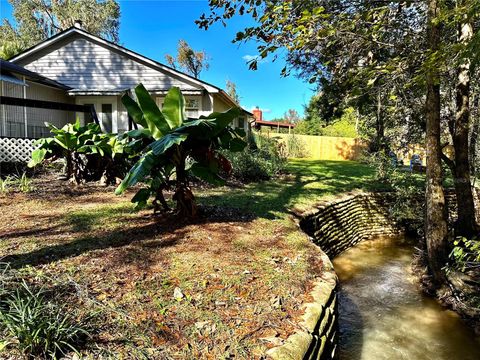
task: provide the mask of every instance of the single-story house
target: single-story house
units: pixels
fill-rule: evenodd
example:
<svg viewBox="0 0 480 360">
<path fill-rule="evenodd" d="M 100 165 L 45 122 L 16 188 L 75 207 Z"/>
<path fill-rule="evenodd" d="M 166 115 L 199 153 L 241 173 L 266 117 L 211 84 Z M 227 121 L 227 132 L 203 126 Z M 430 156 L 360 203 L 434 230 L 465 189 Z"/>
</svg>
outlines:
<svg viewBox="0 0 480 360">
<path fill-rule="evenodd" d="M 179 87 L 186 98 L 186 111 L 188 116 L 193 117 L 209 114 L 214 111 L 223 111 L 238 105 L 222 89 L 111 42 L 84 31 L 80 23 L 26 50 L 1 64 L 1 96 L 20 97 L 81 105 L 94 106 L 103 131 L 118 133 L 129 130 L 132 126 L 126 110 L 121 101 L 121 96 L 141 82 L 152 95 L 160 107 L 168 90 L 173 86 Z M 1 131 L 0 136 L 34 138 L 44 136 L 48 130 L 42 125 L 29 120 L 29 113 L 38 109 L 27 109 L 28 113 L 11 114 L 4 110 L 9 105 L 1 105 L 4 109 L 0 111 Z M 79 117 L 82 122 L 90 121 L 83 112 L 73 114 L 63 113 L 46 120 L 60 126 Z M 253 114 L 244 110 L 239 118 L 235 120 L 234 126 L 248 130 Z"/>
</svg>

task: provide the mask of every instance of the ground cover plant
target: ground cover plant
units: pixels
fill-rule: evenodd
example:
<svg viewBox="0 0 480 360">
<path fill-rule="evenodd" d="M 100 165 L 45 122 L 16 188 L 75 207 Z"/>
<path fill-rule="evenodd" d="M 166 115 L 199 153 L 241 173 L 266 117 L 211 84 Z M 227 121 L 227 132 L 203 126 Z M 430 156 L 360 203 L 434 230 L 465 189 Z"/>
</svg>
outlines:
<svg viewBox="0 0 480 360">
<path fill-rule="evenodd" d="M 72 352 L 78 353 L 79 345 L 83 343 L 88 336 L 88 328 L 84 322 L 75 318 L 76 311 L 72 309 L 67 309 L 54 301 L 56 297 L 43 288 L 36 288 L 10 271 L 7 267 L 1 270 L 0 277 L 1 282 L 0 289 L 0 334 L 3 338 L 0 342 L 0 350 L 8 348 L 11 344 L 15 344 L 20 353 L 29 358 L 42 358 L 55 359 L 60 358 Z"/>
<path fill-rule="evenodd" d="M 4 178 L 0 178 L 0 196 L 5 195 L 9 193 L 14 191 L 18 191 L 26 193 L 33 191 L 32 178 L 30 177 L 24 172 L 21 176 L 8 175 Z"/>
<path fill-rule="evenodd" d="M 279 344 L 294 331 L 296 322 L 303 312 L 302 307 L 313 279 L 322 274 L 322 264 L 318 262 L 318 250 L 298 228 L 287 212 L 295 204 L 306 208 L 322 197 L 358 188 L 371 189 L 375 187 L 373 170 L 365 165 L 352 162 L 336 162 L 297 160 L 287 164 L 290 175 L 264 182 L 197 190 L 201 216 L 198 220 L 187 222 L 153 214 L 149 208 L 134 212 L 130 192 L 123 196 L 115 196 L 112 188 L 90 183 L 78 187 L 50 177 L 35 179 L 33 193 L 16 193 L 0 200 L 3 211 L 0 215 L 0 261 L 9 263 L 12 270 L 17 271 L 26 282 L 52 289 L 65 286 L 70 291 L 61 291 L 66 309 L 78 309 L 85 317 L 93 313 L 88 325 L 95 330 L 80 351 L 85 358 L 150 358 L 185 359 L 260 358 L 266 349 Z M 16 344 L 9 344 L 0 356 L 15 354 Z"/>
</svg>

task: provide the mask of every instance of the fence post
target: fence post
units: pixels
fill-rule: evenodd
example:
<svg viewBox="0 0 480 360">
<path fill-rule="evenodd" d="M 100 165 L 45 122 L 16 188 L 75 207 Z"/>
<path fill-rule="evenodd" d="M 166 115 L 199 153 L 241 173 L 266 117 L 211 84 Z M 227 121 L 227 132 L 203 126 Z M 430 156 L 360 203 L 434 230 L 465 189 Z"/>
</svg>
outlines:
<svg viewBox="0 0 480 360">
<path fill-rule="evenodd" d="M 23 108 L 24 126 L 24 138 L 26 138 L 29 136 L 27 135 L 28 129 L 27 110 L 27 108 L 26 107 Z M 24 75 L 23 77 L 23 84 L 24 82 L 23 91 L 23 99 L 26 99 L 26 79 Z"/>
</svg>

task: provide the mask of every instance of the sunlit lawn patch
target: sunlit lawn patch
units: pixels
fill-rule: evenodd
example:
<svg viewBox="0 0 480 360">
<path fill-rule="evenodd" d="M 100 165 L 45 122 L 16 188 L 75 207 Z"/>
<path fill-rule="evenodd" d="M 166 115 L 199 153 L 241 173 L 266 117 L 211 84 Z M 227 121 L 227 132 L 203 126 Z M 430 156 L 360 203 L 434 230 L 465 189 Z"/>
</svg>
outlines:
<svg viewBox="0 0 480 360">
<path fill-rule="evenodd" d="M 289 161 L 287 172 L 284 176 L 260 183 L 253 183 L 237 188 L 224 187 L 212 189 L 200 194 L 203 203 L 217 205 L 233 206 L 246 211 L 254 213 L 259 217 L 270 219 L 277 218 L 284 218 L 291 208 L 303 210 L 311 206 L 323 198 L 356 189 L 369 190 L 382 189 L 382 185 L 374 181 L 375 170 L 367 165 L 351 161 L 330 161 L 298 159 Z"/>
</svg>

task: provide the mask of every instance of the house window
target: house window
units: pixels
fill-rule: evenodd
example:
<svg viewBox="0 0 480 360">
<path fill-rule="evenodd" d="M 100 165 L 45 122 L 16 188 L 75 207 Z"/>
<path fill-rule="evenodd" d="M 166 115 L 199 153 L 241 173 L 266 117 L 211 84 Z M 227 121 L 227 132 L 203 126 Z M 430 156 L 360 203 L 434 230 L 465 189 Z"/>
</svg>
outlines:
<svg viewBox="0 0 480 360">
<path fill-rule="evenodd" d="M 102 121 L 101 119 L 103 131 L 110 133 L 112 132 L 113 111 L 112 104 L 105 103 L 107 104 L 102 104 L 102 111 L 101 115 Z"/>
<path fill-rule="evenodd" d="M 93 117 L 91 113 L 92 112 L 87 112 L 89 113 L 85 113 L 85 123 L 89 123 L 94 121 Z M 86 106 L 90 107 L 94 107 L 94 104 L 83 104 Z"/>
<path fill-rule="evenodd" d="M 200 104 L 200 100 L 197 98 L 187 98 L 185 101 L 185 105 L 186 115 L 187 117 L 196 118 L 199 116 Z"/>
<path fill-rule="evenodd" d="M 164 98 L 162 97 L 156 97 L 156 103 L 159 109 L 162 109 L 163 108 Z"/>
<path fill-rule="evenodd" d="M 242 117 L 237 119 L 237 128 L 244 129 L 245 127 L 245 118 Z"/>
<path fill-rule="evenodd" d="M 26 124 L 13 121 L 8 121 L 7 119 L 6 124 L 6 136 L 9 137 L 25 137 L 25 125 Z"/>
</svg>

